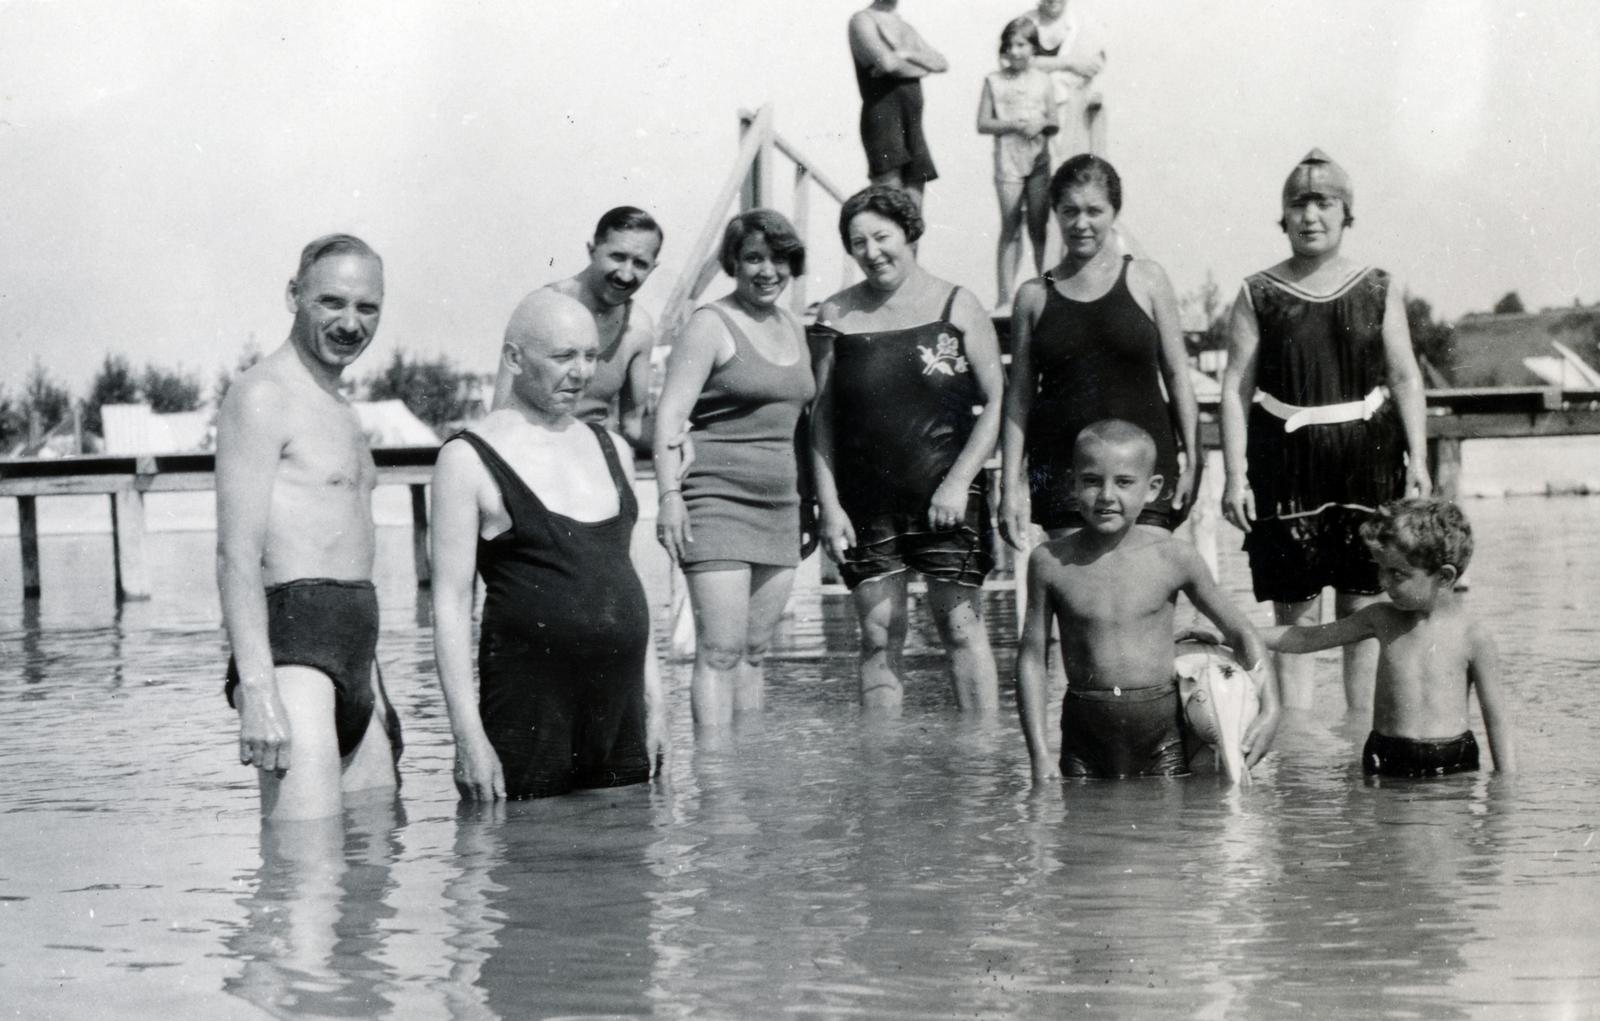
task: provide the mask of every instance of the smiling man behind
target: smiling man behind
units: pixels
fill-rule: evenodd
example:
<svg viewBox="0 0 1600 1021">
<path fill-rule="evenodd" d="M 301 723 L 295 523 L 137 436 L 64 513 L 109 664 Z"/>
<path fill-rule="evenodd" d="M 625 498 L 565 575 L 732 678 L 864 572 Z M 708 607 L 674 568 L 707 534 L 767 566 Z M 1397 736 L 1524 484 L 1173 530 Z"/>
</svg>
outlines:
<svg viewBox="0 0 1600 1021">
<path fill-rule="evenodd" d="M 294 321 L 284 344 L 243 375 L 229 391 L 218 417 L 216 471 L 219 584 L 224 621 L 233 652 L 225 693 L 240 713 L 240 760 L 259 769 L 263 814 L 272 821 L 338 816 L 348 791 L 395 788 L 401 739 L 399 723 L 374 664 L 379 615 L 373 585 L 374 531 L 370 500 L 377 473 L 357 416 L 339 392 L 342 373 L 369 345 L 378 326 L 384 293 L 382 261 L 364 241 L 337 233 L 307 244 L 285 296 Z"/>
</svg>

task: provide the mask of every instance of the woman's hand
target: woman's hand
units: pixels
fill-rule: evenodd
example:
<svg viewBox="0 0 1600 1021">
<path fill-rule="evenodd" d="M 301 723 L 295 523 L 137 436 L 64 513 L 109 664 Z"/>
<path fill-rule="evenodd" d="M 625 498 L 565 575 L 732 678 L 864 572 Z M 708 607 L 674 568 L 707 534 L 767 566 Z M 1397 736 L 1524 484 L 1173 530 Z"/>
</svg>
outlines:
<svg viewBox="0 0 1600 1021">
<path fill-rule="evenodd" d="M 824 507 L 820 514 L 819 537 L 822 545 L 830 558 L 839 564 L 844 561 L 846 552 L 855 545 L 856 539 L 852 524 L 841 507 L 835 506 L 831 508 Z"/>
<path fill-rule="evenodd" d="M 1223 514 L 1226 520 L 1245 533 L 1249 533 L 1256 514 L 1253 492 L 1243 480 L 1231 475 L 1226 481 L 1223 500 Z"/>
<path fill-rule="evenodd" d="M 946 479 L 935 491 L 930 501 L 928 512 L 928 521 L 930 529 L 937 531 L 951 529 L 959 526 L 965 519 L 969 497 L 968 487 L 955 485 L 950 479 Z"/>
<path fill-rule="evenodd" d="M 462 797 L 475 801 L 489 801 L 504 800 L 507 796 L 502 764 L 487 738 L 481 735 L 471 739 L 457 739 L 453 781 Z"/>
<path fill-rule="evenodd" d="M 1408 457 L 1407 462 L 1405 494 L 1409 497 L 1427 498 L 1432 494 L 1433 484 L 1425 463 L 1419 458 Z"/>
<path fill-rule="evenodd" d="M 1180 511 L 1186 508 L 1192 508 L 1199 487 L 1200 475 L 1197 462 L 1191 458 L 1185 458 L 1185 463 L 1178 475 L 1172 500 L 1173 511 Z"/>
<path fill-rule="evenodd" d="M 674 563 L 681 563 L 688 545 L 693 542 L 692 531 L 681 490 L 672 487 L 661 494 L 657 523 L 657 537 Z"/>
<path fill-rule="evenodd" d="M 1003 539 L 1019 552 L 1027 552 L 1025 544 L 1031 536 L 1030 508 L 1028 494 L 1019 486 L 1006 486 L 1003 491 L 998 525 Z"/>
</svg>

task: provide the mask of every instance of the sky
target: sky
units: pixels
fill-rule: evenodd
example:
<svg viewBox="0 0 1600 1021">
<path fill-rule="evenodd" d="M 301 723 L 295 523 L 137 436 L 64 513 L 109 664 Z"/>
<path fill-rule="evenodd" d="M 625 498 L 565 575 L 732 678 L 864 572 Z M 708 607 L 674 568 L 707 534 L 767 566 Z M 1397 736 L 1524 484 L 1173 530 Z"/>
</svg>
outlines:
<svg viewBox="0 0 1600 1021">
<path fill-rule="evenodd" d="M 704 225 L 731 212 L 709 208 L 736 155 L 738 109 L 773 103 L 778 131 L 846 190 L 866 184 L 845 23 L 861 1 L 587 0 L 404 2 L 0 0 L 0 386 L 15 390 L 36 359 L 80 393 L 108 352 L 213 376 L 252 343 L 267 351 L 281 343 L 290 323 L 282 292 L 304 242 L 335 229 L 363 235 L 386 259 L 387 294 L 380 335 L 358 370 L 373 371 L 397 349 L 489 370 L 509 313 L 526 291 L 583 267 L 585 241 L 602 211 L 623 202 L 649 208 L 667 228 L 661 264 L 639 301 L 659 311 Z M 1350 0 L 1320 4 L 1259 0 L 1070 0 L 1104 26 L 1110 61 L 1100 83 L 1109 116 L 1109 156 L 1124 177 L 1124 221 L 1184 294 L 1213 279 L 1228 297 L 1245 275 L 1287 254 L 1276 223 L 1280 182 L 1304 151 L 1319 145 L 1354 176 L 1357 225 L 1346 238 L 1349 255 L 1384 266 L 1448 318 L 1486 309 L 1512 289 L 1532 308 L 1600 302 L 1600 215 L 1593 195 L 1600 168 L 1600 5 L 1590 0 Z M 929 187 L 923 265 L 992 301 L 995 212 L 990 141 L 972 126 L 983 75 L 995 67 L 999 28 L 1027 5 L 986 0 L 902 0 L 901 12 L 950 60 L 951 72 L 926 79 L 927 131 L 941 177 Z M 810 298 L 838 288 L 844 270 L 830 200 L 812 197 Z M 776 206 L 788 212 L 790 168 L 781 165 Z"/>
</svg>

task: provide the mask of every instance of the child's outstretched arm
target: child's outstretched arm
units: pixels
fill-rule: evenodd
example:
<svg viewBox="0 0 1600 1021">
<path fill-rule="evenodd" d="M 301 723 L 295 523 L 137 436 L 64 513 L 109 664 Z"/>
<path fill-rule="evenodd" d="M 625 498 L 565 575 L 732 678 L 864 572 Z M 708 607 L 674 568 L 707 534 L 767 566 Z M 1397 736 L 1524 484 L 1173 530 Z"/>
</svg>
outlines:
<svg viewBox="0 0 1600 1021">
<path fill-rule="evenodd" d="M 1485 727 L 1495 769 L 1500 772 L 1515 772 L 1517 768 L 1515 743 L 1508 705 L 1509 695 L 1502 684 L 1498 661 L 1498 651 L 1494 639 L 1478 625 L 1474 623 L 1470 635 L 1471 646 L 1468 667 L 1469 681 L 1476 692 Z"/>
<path fill-rule="evenodd" d="M 1260 712 L 1247 728 L 1241 742 L 1247 766 L 1254 766 L 1269 750 L 1281 717 L 1281 696 L 1278 679 L 1261 637 L 1246 615 L 1222 593 L 1204 562 L 1193 547 L 1184 546 L 1187 580 L 1183 590 L 1195 607 L 1221 630 L 1228 644 L 1241 655 L 1245 666 L 1254 676 L 1262 678 Z"/>
<path fill-rule="evenodd" d="M 1345 617 L 1325 624 L 1309 626 L 1275 626 L 1261 631 L 1267 646 L 1277 652 L 1293 654 L 1307 654 L 1348 645 L 1377 636 L 1377 619 L 1380 613 L 1386 612 L 1385 604 L 1370 604 Z"/>
<path fill-rule="evenodd" d="M 1051 602 L 1044 576 L 1053 565 L 1053 560 L 1046 547 L 1040 546 L 1033 551 L 1028 564 L 1027 607 L 1016 662 L 1016 685 L 1019 714 L 1031 761 L 1035 782 L 1059 776 L 1059 770 L 1051 755 L 1047 738 L 1046 658 L 1051 616 Z"/>
</svg>

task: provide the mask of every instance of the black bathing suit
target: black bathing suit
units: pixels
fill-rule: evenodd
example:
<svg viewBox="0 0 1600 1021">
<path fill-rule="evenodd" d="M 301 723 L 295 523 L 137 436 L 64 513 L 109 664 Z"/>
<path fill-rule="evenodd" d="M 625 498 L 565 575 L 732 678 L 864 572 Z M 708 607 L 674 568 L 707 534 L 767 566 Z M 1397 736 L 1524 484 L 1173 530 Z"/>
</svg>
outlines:
<svg viewBox="0 0 1600 1021">
<path fill-rule="evenodd" d="M 590 423 L 618 493 L 619 513 L 602 521 L 584 522 L 550 511 L 486 441 L 469 431 L 456 434 L 474 448 L 498 487 L 513 526 L 506 532 L 478 542 L 477 565 L 487 587 L 479 643 L 479 709 L 486 733 L 500 760 L 510 798 L 545 797 L 583 788 L 616 787 L 648 781 L 651 769 L 647 747 L 643 681 L 650 622 L 648 603 L 628 551 L 638 506 L 609 435 Z"/>
<path fill-rule="evenodd" d="M 374 662 L 379 626 L 379 611 L 372 581 L 304 578 L 267 587 L 268 635 L 274 666 L 305 666 L 327 674 L 334 686 L 336 731 L 341 759 L 351 754 L 361 743 L 376 706 L 373 685 Z M 379 676 L 377 684 L 383 696 L 383 719 L 395 761 L 399 759 L 403 746 L 400 722 Z M 231 707 L 240 677 L 235 660 L 230 656 L 224 693 Z"/>
<path fill-rule="evenodd" d="M 928 503 L 967 445 L 975 423 L 974 408 L 985 400 L 968 362 L 963 331 L 950 320 L 958 289 L 953 288 L 938 320 L 907 328 L 847 334 L 823 323 L 812 326 L 812 337 L 832 343 L 834 355 L 832 413 L 836 482 L 839 500 L 856 533 L 856 542 L 839 568 L 847 587 L 909 568 L 932 578 L 978 587 L 994 563 L 987 541 L 990 517 L 981 474 L 970 486 L 966 517 L 960 526 L 934 531 L 927 524 Z"/>
<path fill-rule="evenodd" d="M 1476 771 L 1480 768 L 1478 747 L 1470 729 L 1456 737 L 1443 740 L 1427 740 L 1388 736 L 1372 731 L 1363 749 L 1362 762 L 1363 774 L 1400 778 L 1432 777 L 1462 772 Z"/>
<path fill-rule="evenodd" d="M 1046 302 L 1032 333 L 1031 352 L 1039 382 L 1028 423 L 1026 445 L 1033 520 L 1047 530 L 1083 525 L 1072 494 L 1073 447 L 1081 429 L 1108 417 L 1127 421 L 1149 432 L 1157 446 L 1156 471 L 1164 477 L 1160 495 L 1145 506 L 1138 522 L 1174 529 L 1188 513 L 1171 510 L 1179 469 L 1173 414 L 1164 397 L 1160 375 L 1160 334 L 1153 320 L 1139 305 L 1126 284 L 1132 256 L 1125 256 L 1117 281 L 1105 295 L 1088 302 L 1062 296 L 1050 274 L 1045 276 Z"/>
<path fill-rule="evenodd" d="M 859 131 L 868 162 L 868 177 L 877 177 L 897 170 L 904 184 L 917 184 L 932 181 L 938 177 L 922 128 L 923 96 L 920 79 L 873 75 L 870 69 L 856 63 L 854 67 L 862 104 Z"/>
<path fill-rule="evenodd" d="M 1061 722 L 1062 735 L 1060 766 L 1063 776 L 1110 778 L 1187 775 L 1189 771 L 1181 700 L 1176 682 L 1149 687 L 1126 689 L 1068 689 Z"/>
</svg>

